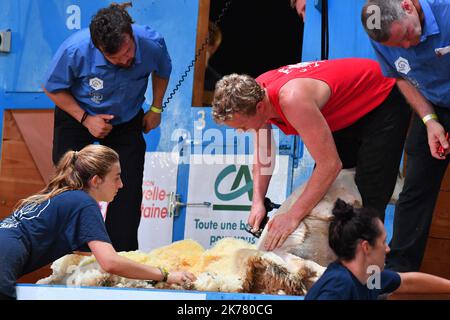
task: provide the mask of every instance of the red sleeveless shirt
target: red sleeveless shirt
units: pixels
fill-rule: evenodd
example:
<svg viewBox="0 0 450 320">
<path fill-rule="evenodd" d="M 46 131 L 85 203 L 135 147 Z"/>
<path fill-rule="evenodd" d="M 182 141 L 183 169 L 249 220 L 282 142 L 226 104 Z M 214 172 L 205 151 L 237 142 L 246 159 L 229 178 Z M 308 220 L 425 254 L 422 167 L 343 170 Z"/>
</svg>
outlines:
<svg viewBox="0 0 450 320">
<path fill-rule="evenodd" d="M 387 98 L 396 82 L 393 78 L 385 78 L 378 63 L 374 60 L 358 58 L 341 59 L 300 63 L 295 65 L 291 65 L 267 72 L 258 77 L 256 81 L 267 90 L 270 101 L 283 121 L 273 120 L 268 121 L 279 127 L 286 135 L 294 135 L 299 134 L 289 122 L 283 113 L 279 103 L 279 91 L 288 81 L 298 78 L 309 78 L 323 81 L 328 84 L 331 90 L 331 96 L 321 111 L 331 130 L 336 131 L 350 126 L 382 103 Z"/>
</svg>

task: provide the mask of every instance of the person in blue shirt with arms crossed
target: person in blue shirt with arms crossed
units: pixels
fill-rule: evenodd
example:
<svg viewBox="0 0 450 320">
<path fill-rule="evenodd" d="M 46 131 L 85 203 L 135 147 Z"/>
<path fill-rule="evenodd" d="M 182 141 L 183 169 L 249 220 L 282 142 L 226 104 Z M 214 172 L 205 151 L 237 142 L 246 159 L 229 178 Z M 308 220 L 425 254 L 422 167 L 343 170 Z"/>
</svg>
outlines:
<svg viewBox="0 0 450 320">
<path fill-rule="evenodd" d="M 92 251 L 102 269 L 109 273 L 133 279 L 164 281 L 181 285 L 185 282 L 195 280 L 195 276 L 188 272 L 169 272 L 164 269 L 137 263 L 118 254 L 111 244 L 98 203 L 102 201 L 111 202 L 122 187 L 121 170 L 118 153 L 108 147 L 100 145 L 88 145 L 80 151 L 68 151 L 61 159 L 56 168 L 55 176 L 42 191 L 19 202 L 13 214 L 0 222 L 0 299 L 16 299 L 15 284 L 16 280 L 23 275 L 38 269 L 74 251 Z"/>
<path fill-rule="evenodd" d="M 138 249 L 137 234 L 141 214 L 142 184 L 146 145 L 142 132 L 146 133 L 159 126 L 161 119 L 162 103 L 172 68 L 170 56 L 167 51 L 164 39 L 151 27 L 134 24 L 126 9 L 131 3 L 124 4 L 112 4 L 106 8 L 100 9 L 92 19 L 89 28 L 78 31 L 66 40 L 57 51 L 47 73 L 43 86 L 45 92 L 55 104 L 53 159 L 55 165 L 67 150 L 78 150 L 96 141 L 113 149 L 118 152 L 123 170 L 122 177 L 125 186 L 109 206 L 106 222 L 106 228 L 116 251 L 129 251 Z M 152 80 L 153 103 L 149 111 L 144 114 L 142 107 L 145 97 L 149 76 Z"/>
<path fill-rule="evenodd" d="M 305 300 L 376 300 L 382 295 L 393 293 L 407 293 L 446 294 L 450 293 L 450 280 L 419 272 L 398 273 L 393 271 L 384 269 L 386 253 L 390 250 L 386 242 L 387 235 L 383 223 L 373 209 L 365 208 L 355 208 L 343 201 L 338 199 L 332 212 L 334 216 L 329 227 L 329 245 L 338 258 L 336 262 L 331 263 L 319 279 L 308 291 Z"/>
<path fill-rule="evenodd" d="M 391 243 L 391 251 L 387 259 L 387 267 L 397 271 L 416 271 L 420 269 L 425 250 L 433 213 L 442 180 L 449 163 L 449 144 L 446 134 L 450 128 L 450 0 L 368 0 L 362 10 L 362 23 L 370 38 L 385 76 L 397 78 L 397 85 L 415 112 L 405 148 L 407 157 L 406 164 L 406 180 L 395 209 L 393 237 Z"/>
</svg>

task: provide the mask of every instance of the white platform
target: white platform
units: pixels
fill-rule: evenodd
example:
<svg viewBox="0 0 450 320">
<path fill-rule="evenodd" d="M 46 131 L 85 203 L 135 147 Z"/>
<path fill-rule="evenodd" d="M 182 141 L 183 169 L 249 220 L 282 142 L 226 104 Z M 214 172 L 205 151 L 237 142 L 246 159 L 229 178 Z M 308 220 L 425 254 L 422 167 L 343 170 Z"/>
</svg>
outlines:
<svg viewBox="0 0 450 320">
<path fill-rule="evenodd" d="M 214 292 L 182 291 L 172 290 L 148 289 L 115 288 L 95 287 L 71 287 L 55 285 L 45 285 L 17 284 L 17 299 L 20 300 L 303 300 L 304 297 L 296 296 L 249 294 L 226 293 Z"/>
</svg>

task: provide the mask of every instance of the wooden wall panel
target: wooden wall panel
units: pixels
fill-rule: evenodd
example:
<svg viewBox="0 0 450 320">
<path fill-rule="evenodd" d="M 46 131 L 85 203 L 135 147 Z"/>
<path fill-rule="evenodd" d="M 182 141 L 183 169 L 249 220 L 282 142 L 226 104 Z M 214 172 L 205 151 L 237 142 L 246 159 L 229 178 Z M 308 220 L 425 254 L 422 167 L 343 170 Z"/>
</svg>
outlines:
<svg viewBox="0 0 450 320">
<path fill-rule="evenodd" d="M 44 182 L 40 174 L 24 141 L 17 141 L 11 140 L 11 141 L 2 141 L 2 161 L 1 176 L 6 179 L 28 181 L 32 183 Z"/>
<path fill-rule="evenodd" d="M 435 210 L 423 262 L 421 267 L 421 271 L 444 277 L 450 280 L 450 168 L 449 168 L 442 183 Z"/>
<path fill-rule="evenodd" d="M 441 276 L 450 279 L 450 240 L 446 239 L 442 239 L 430 237 L 428 240 L 425 258 L 422 264 L 421 271 Z"/>
<path fill-rule="evenodd" d="M 450 192 L 445 191 L 441 191 L 438 198 L 434 214 L 432 225 L 430 232 L 430 237 L 445 239 L 450 240 Z"/>
<path fill-rule="evenodd" d="M 44 187 L 44 181 L 41 174 L 36 165 L 28 147 L 11 112 L 6 110 L 4 113 L 2 151 L 2 157 L 0 160 L 0 219 L 10 214 L 14 205 L 17 201 L 30 195 L 38 191 Z M 445 277 L 450 279 L 450 169 L 449 169 L 443 182 L 437 204 L 424 259 L 422 266 L 421 271 Z M 21 279 L 20 282 L 33 282 L 50 274 L 50 270 L 48 266 Z M 51 141 L 52 137 L 48 136 L 48 141 Z"/>
<path fill-rule="evenodd" d="M 12 111 L 12 115 L 29 150 L 36 166 L 44 181 L 48 183 L 54 171 L 52 160 L 53 125 L 54 109 L 48 110 L 16 110 Z"/>
<path fill-rule="evenodd" d="M 23 181 L 20 182 L 3 179 L 0 175 L 0 219 L 10 215 L 14 206 L 18 200 L 25 198 L 34 193 L 42 189 L 45 186 L 42 184 L 30 184 L 29 182 Z"/>
<path fill-rule="evenodd" d="M 51 275 L 52 273 L 51 267 L 50 269 L 51 264 L 48 265 L 39 269 L 20 278 L 17 282 L 20 283 L 29 283 L 33 284 L 37 282 L 39 280 L 47 277 Z"/>
<path fill-rule="evenodd" d="M 0 218 L 7 216 L 11 213 L 11 210 L 17 201 L 26 197 L 42 189 L 45 185 L 43 180 L 24 141 L 16 123 L 14 120 L 10 111 L 5 111 L 3 125 L 2 157 L 0 164 Z"/>
<path fill-rule="evenodd" d="M 446 174 L 441 186 L 441 190 L 444 191 L 450 192 L 450 168 L 447 168 Z"/>
</svg>

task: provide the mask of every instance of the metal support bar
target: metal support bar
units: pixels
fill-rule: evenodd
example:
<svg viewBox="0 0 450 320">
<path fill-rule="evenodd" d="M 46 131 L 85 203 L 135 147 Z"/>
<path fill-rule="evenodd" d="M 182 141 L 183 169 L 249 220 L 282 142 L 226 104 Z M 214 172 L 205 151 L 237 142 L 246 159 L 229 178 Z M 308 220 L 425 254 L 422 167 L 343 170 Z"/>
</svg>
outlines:
<svg viewBox="0 0 450 320">
<path fill-rule="evenodd" d="M 173 192 L 171 192 L 168 198 L 168 202 L 169 214 L 174 216 L 178 216 L 179 214 L 179 208 L 182 207 L 188 207 L 186 206 L 193 207 L 211 207 L 212 204 L 210 202 L 194 203 L 184 203 L 180 202 L 180 195 Z"/>
</svg>

